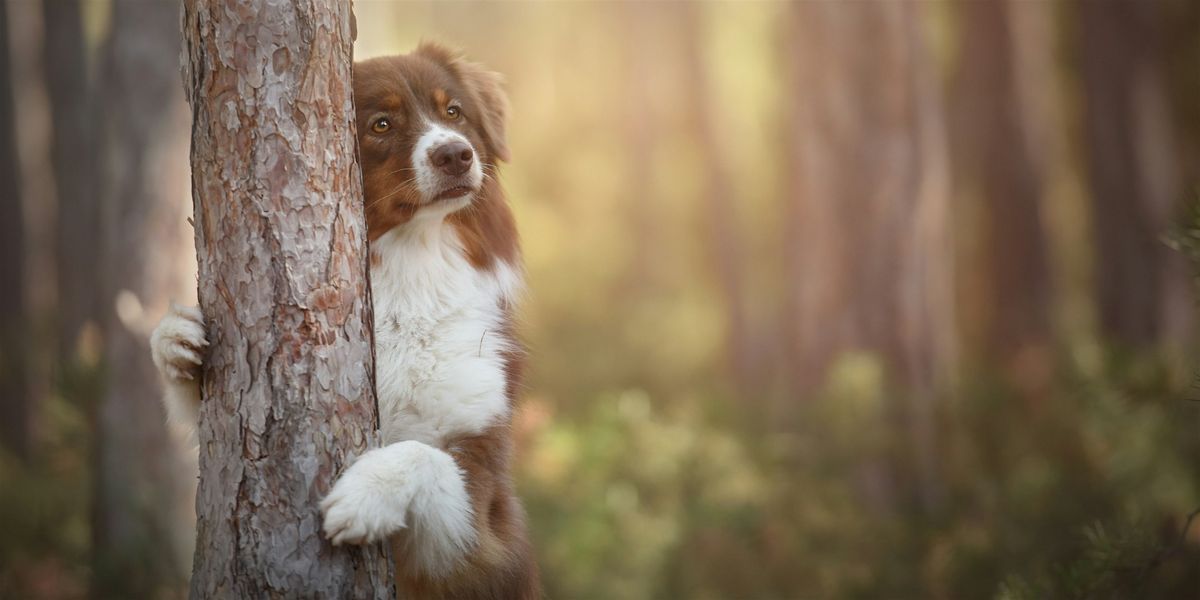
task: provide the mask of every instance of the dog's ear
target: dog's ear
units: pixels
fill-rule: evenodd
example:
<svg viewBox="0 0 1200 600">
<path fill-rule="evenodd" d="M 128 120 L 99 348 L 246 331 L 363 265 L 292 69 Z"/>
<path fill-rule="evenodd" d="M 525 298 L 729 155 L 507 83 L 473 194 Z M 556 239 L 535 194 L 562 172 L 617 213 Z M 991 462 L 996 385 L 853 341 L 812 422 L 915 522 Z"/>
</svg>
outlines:
<svg viewBox="0 0 1200 600">
<path fill-rule="evenodd" d="M 503 87 L 503 77 L 481 65 L 467 60 L 460 55 L 439 44 L 428 42 L 421 42 L 416 52 L 444 65 L 456 74 L 472 96 L 471 100 L 477 111 L 485 141 L 491 154 L 499 160 L 510 161 L 510 156 L 506 134 L 506 122 L 509 110 L 509 102 Z"/>
<path fill-rule="evenodd" d="M 482 127 L 493 155 L 498 159 L 508 162 L 511 157 L 507 142 L 506 125 L 509 109 L 509 101 L 503 87 L 503 77 L 498 73 L 489 70 L 478 64 L 460 60 L 459 65 L 460 76 L 467 87 L 476 97 L 476 104 L 481 112 Z"/>
</svg>

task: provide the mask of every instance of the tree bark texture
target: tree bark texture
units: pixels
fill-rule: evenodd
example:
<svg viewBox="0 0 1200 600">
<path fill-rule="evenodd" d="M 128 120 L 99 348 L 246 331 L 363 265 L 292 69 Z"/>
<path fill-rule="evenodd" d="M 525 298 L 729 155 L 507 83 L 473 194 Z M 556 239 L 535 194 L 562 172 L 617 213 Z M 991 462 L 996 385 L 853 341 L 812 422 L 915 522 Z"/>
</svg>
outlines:
<svg viewBox="0 0 1200 600">
<path fill-rule="evenodd" d="M 24 299 L 24 280 L 25 242 L 16 138 L 13 75 L 10 66 L 7 7 L 0 2 L 0 442 L 5 449 L 23 460 L 29 458 L 31 442 L 29 432 L 30 403 L 24 346 L 26 342 L 24 329 L 27 318 Z"/>
<path fill-rule="evenodd" d="M 192 178 L 200 285 L 199 294 L 211 345 L 203 376 L 203 402 L 199 424 L 201 480 L 197 498 L 198 530 L 192 585 L 193 598 L 392 598 L 392 566 L 383 545 L 335 548 L 323 538 L 318 503 L 347 462 L 378 444 L 373 375 L 373 350 L 361 177 L 357 161 L 351 82 L 352 53 L 351 6 L 340 0 L 186 0 L 184 26 L 187 56 L 184 77 L 193 112 Z"/>
<path fill-rule="evenodd" d="M 170 3 L 121 1 L 111 4 L 111 32 L 101 49 L 97 91 L 102 116 L 88 133 L 58 129 L 72 125 L 75 116 L 55 112 L 55 143 L 84 145 L 91 135 L 101 150 L 94 153 L 100 183 L 87 191 L 67 187 L 59 190 L 63 210 L 85 212 L 61 217 L 72 220 L 84 216 L 94 202 L 99 225 L 77 222 L 71 225 L 100 233 L 102 249 L 100 260 L 79 250 L 96 252 L 88 238 L 62 240 L 68 254 L 88 263 L 63 265 L 73 271 L 100 263 L 95 308 L 104 337 L 103 353 L 106 375 L 96 408 L 95 496 L 93 509 L 94 595 L 109 598 L 153 597 L 183 585 L 186 578 L 186 553 L 191 543 L 187 514 L 180 511 L 192 474 L 167 430 L 158 375 L 151 361 L 148 340 L 155 316 L 160 315 L 183 278 L 176 268 L 187 244 L 179 234 L 181 197 L 186 191 L 186 108 L 178 85 L 179 9 Z M 84 294 L 62 302 L 90 304 L 90 291 L 66 286 L 61 294 Z M 55 160 L 79 160 L 75 152 L 56 146 Z M 66 99 L 58 98 L 53 108 L 72 111 Z M 71 198 L 70 193 L 90 194 L 88 198 Z M 60 169 L 79 169 L 77 165 L 65 164 Z"/>
<path fill-rule="evenodd" d="M 879 358 L 886 369 L 890 398 L 898 400 L 887 409 L 908 429 L 921 503 L 932 508 L 939 495 L 936 473 L 936 399 L 952 359 L 953 321 L 950 245 L 947 226 L 948 182 L 945 129 L 935 73 L 920 30 L 922 4 L 802 2 L 792 5 L 795 30 L 791 47 L 796 105 L 789 137 L 793 142 L 792 190 L 787 216 L 789 357 L 800 394 L 818 390 L 836 359 L 850 352 L 867 352 Z"/>
</svg>

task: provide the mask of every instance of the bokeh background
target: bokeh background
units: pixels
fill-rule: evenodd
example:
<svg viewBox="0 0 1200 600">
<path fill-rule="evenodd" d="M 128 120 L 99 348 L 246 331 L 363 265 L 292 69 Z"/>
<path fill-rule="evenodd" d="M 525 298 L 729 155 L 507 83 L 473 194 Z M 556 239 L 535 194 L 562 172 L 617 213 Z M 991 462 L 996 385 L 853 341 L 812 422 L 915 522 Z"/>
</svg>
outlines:
<svg viewBox="0 0 1200 600">
<path fill-rule="evenodd" d="M 1192 0 L 1062 0 L 718 2 L 358 2 L 358 57 L 407 52 L 421 39 L 442 40 L 505 74 L 513 105 L 510 133 L 514 159 L 502 172 L 523 235 L 530 290 L 522 314 L 533 365 L 518 421 L 520 490 L 527 504 L 549 598 L 1200 598 L 1200 477 L 1200 411 L 1193 269 L 1200 240 L 1200 5 Z M 0 598 L 170 598 L 184 595 L 193 539 L 195 460 L 182 433 L 165 428 L 146 337 L 171 300 L 195 302 L 188 174 L 189 117 L 179 78 L 178 3 L 167 0 L 0 0 Z"/>
</svg>

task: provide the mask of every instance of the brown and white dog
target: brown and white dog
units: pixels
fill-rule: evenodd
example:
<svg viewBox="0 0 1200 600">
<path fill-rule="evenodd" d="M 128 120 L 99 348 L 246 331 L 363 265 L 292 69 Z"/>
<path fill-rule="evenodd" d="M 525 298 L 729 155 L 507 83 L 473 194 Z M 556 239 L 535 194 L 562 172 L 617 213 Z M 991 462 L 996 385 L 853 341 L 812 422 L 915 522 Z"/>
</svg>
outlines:
<svg viewBox="0 0 1200 600">
<path fill-rule="evenodd" d="M 358 138 L 364 181 L 374 307 L 377 378 L 381 432 L 385 446 L 364 454 L 344 472 L 322 503 L 324 531 L 334 544 L 392 541 L 396 563 L 398 593 L 402 598 L 527 599 L 540 597 L 538 574 L 510 474 L 513 451 L 511 420 L 521 369 L 522 350 L 513 332 L 513 307 L 523 282 L 515 223 L 496 176 L 497 161 L 510 158 L 505 136 L 506 100 L 498 76 L 438 45 L 423 44 L 409 55 L 370 59 L 354 65 Z M 203 317 L 197 309 L 174 307 L 151 337 L 154 360 L 167 382 L 166 405 L 172 418 L 194 424 L 200 399 L 196 381 L 205 342 Z"/>
</svg>

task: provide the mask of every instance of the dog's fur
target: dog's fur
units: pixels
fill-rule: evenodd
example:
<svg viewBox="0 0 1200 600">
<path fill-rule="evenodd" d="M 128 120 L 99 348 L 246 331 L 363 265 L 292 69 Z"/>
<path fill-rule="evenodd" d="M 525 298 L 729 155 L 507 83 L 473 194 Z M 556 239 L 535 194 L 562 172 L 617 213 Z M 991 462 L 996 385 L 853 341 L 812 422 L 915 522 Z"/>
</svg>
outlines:
<svg viewBox="0 0 1200 600">
<path fill-rule="evenodd" d="M 359 149 L 363 169 L 374 306 L 377 382 L 384 447 L 368 452 L 344 472 L 322 503 L 325 534 L 335 543 L 368 543 L 390 539 L 396 561 L 398 594 L 402 598 L 527 599 L 540 597 L 538 574 L 510 474 L 513 449 L 510 419 L 521 373 L 522 350 L 514 334 L 512 307 L 523 283 L 515 224 L 496 176 L 496 162 L 510 158 L 505 136 L 507 104 L 498 76 L 438 45 L 424 43 L 412 54 L 368 60 L 355 64 L 354 83 Z M 196 308 L 173 307 L 152 335 L 153 357 L 167 383 L 166 405 L 172 419 L 194 424 L 200 399 L 196 383 L 205 343 L 203 316 Z"/>
</svg>

